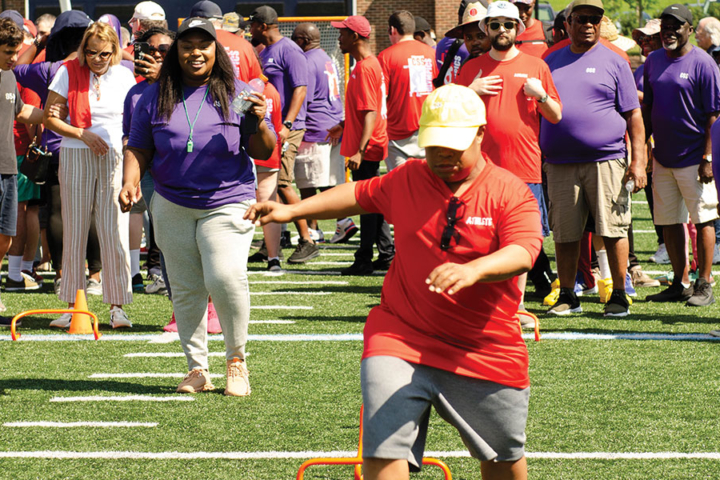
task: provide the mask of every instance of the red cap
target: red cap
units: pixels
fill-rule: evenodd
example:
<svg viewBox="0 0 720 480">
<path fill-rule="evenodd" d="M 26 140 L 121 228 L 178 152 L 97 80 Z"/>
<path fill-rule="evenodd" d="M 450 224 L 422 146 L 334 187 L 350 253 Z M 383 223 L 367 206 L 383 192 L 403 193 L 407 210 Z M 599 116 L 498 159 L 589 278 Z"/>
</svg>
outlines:
<svg viewBox="0 0 720 480">
<path fill-rule="evenodd" d="M 37 36 L 37 31 L 36 27 L 32 21 L 27 19 L 24 19 L 24 27 L 33 37 Z"/>
<path fill-rule="evenodd" d="M 332 21 L 331 25 L 336 28 L 346 28 L 351 30 L 359 35 L 363 37 L 368 38 L 371 32 L 371 27 L 369 21 L 363 16 L 351 16 L 340 22 Z"/>
</svg>

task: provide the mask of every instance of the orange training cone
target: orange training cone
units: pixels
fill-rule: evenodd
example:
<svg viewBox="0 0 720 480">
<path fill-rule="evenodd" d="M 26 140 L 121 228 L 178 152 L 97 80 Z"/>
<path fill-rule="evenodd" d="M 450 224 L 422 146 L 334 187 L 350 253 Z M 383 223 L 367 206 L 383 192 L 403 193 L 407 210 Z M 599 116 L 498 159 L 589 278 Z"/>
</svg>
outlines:
<svg viewBox="0 0 720 480">
<path fill-rule="evenodd" d="M 73 313 L 70 327 L 68 333 L 71 334 L 90 334 L 94 333 L 91 323 L 91 320 L 89 315 L 77 313 Z M 84 289 L 77 290 L 74 309 L 88 311 L 88 309 Z"/>
</svg>

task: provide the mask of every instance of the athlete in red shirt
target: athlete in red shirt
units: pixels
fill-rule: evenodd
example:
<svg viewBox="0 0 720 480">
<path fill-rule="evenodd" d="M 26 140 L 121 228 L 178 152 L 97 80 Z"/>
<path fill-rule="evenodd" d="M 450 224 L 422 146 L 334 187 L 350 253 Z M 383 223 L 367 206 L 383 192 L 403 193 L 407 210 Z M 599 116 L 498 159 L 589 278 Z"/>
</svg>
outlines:
<svg viewBox="0 0 720 480">
<path fill-rule="evenodd" d="M 218 42 L 224 47 L 232 62 L 234 71 L 237 77 L 246 83 L 255 78 L 260 78 L 262 72 L 258 58 L 250 42 L 235 34 L 221 29 L 222 28 L 216 28 Z"/>
<path fill-rule="evenodd" d="M 404 10 L 393 13 L 389 19 L 389 35 L 392 45 L 377 56 L 387 83 L 387 103 L 388 107 L 387 132 L 389 140 L 388 155 L 385 159 L 389 172 L 410 158 L 425 158 L 425 152 L 417 146 L 417 134 L 423 101 L 433 90 L 432 80 L 438 75 L 434 49 L 423 43 L 414 40 L 415 21 L 411 12 Z"/>
<path fill-rule="evenodd" d="M 443 413 L 443 417 L 460 431 L 472 455 L 482 461 L 481 472 L 489 478 L 525 479 L 527 474 L 523 443 L 529 385 L 527 352 L 515 314 L 520 297 L 516 276 L 530 268 L 541 246 L 538 207 L 529 189 L 517 177 L 485 160 L 481 151 L 485 120 L 484 104 L 472 90 L 458 85 L 446 85 L 433 92 L 424 103 L 420 122 L 419 145 L 426 148 L 427 160 L 410 160 L 387 175 L 361 182 L 341 185 L 291 206 L 263 202 L 250 207 L 245 217 L 261 224 L 290 221 L 300 217 L 328 218 L 382 211 L 395 225 L 399 253 L 385 279 L 380 305 L 371 310 L 364 332 L 364 348 L 361 372 L 364 405 L 363 468 L 367 480 L 381 478 L 408 479 L 410 466 L 420 466 L 430 404 Z"/>
</svg>

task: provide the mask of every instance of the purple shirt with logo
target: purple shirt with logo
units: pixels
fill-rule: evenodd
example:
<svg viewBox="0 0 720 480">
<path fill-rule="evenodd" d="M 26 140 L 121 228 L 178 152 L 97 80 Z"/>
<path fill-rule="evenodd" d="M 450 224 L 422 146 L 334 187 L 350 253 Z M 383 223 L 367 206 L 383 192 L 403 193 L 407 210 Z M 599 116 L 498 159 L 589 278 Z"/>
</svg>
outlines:
<svg viewBox="0 0 720 480">
<path fill-rule="evenodd" d="M 451 64 L 445 76 L 443 84 L 448 84 L 453 82 L 457 76 L 463 63 L 468 59 L 469 53 L 463 42 L 457 51 Z M 445 37 L 438 41 L 435 48 L 438 71 L 441 70 L 445 56 L 451 46 L 456 39 L 448 37 Z"/>
<path fill-rule="evenodd" d="M 308 86 L 308 66 L 303 50 L 287 37 L 283 37 L 281 40 L 265 48 L 259 55 L 263 68 L 264 73 L 279 93 L 282 101 L 282 109 L 283 121 L 286 117 L 295 87 Z M 306 128 L 306 114 L 309 91 L 293 124 L 292 130 L 298 130 Z"/>
<path fill-rule="evenodd" d="M 342 119 L 343 106 L 340 94 L 340 78 L 334 61 L 320 47 L 305 52 L 308 65 L 308 83 L 306 131 L 304 137 L 304 142 L 327 142 L 326 137 L 329 129 L 338 124 Z"/>
<path fill-rule="evenodd" d="M 649 55 L 645 64 L 645 86 L 643 103 L 645 107 L 650 109 L 653 135 L 655 141 L 654 156 L 660 164 L 668 168 L 678 168 L 699 165 L 705 152 L 705 134 L 708 117 L 714 112 L 720 111 L 720 74 L 713 58 L 701 49 L 694 47 L 688 53 L 678 58 L 670 58 L 662 48 Z"/>
<path fill-rule="evenodd" d="M 192 152 L 186 151 L 190 128 L 182 102 L 177 105 L 169 121 L 161 118 L 157 112 L 159 84 L 155 83 L 147 88 L 137 103 L 133 112 L 128 147 L 154 150 L 151 168 L 151 173 L 155 182 L 155 191 L 171 202 L 184 207 L 196 209 L 210 209 L 255 198 L 255 182 L 251 162 L 246 152 L 249 137 L 241 134 L 244 120 L 231 110 L 227 122 L 223 118 L 219 104 L 215 104 L 210 94 L 206 98 L 194 127 Z M 208 87 L 187 87 L 183 88 L 188 115 L 192 123 L 199 109 Z M 249 87 L 237 79 L 235 83 L 236 93 Z M 270 119 L 266 117 L 267 126 L 274 132 Z"/>
<path fill-rule="evenodd" d="M 590 50 L 582 54 L 574 54 L 568 46 L 552 53 L 546 58 L 563 105 L 562 120 L 554 125 L 541 117 L 540 145 L 547 162 L 555 164 L 586 162 L 598 162 L 626 157 L 625 133 L 627 129 L 627 122 L 621 114 L 640 107 L 634 78 L 628 63 L 616 53 L 601 44 L 597 44 Z"/>
</svg>

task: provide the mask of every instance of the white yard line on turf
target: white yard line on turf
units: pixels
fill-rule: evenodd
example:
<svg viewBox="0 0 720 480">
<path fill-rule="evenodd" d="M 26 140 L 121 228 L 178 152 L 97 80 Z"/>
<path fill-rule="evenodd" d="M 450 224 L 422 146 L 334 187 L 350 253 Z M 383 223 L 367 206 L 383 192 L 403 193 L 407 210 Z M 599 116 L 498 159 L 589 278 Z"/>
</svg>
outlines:
<svg viewBox="0 0 720 480">
<path fill-rule="evenodd" d="M 572 332 L 551 332 L 545 333 L 541 332 L 542 339 L 551 340 L 622 340 L 677 341 L 705 341 L 720 342 L 720 338 L 708 334 L 696 333 L 669 333 L 665 334 L 659 333 L 609 333 L 599 334 Z M 362 334 L 302 334 L 248 335 L 248 341 L 274 341 L 281 342 L 304 341 L 362 341 Z M 20 337 L 18 341 L 40 341 L 57 342 L 87 340 L 94 340 L 93 335 L 31 335 L 27 334 Z M 146 342 L 158 339 L 162 335 L 136 334 L 108 334 L 102 336 L 98 341 L 141 341 Z M 208 335 L 208 341 L 223 341 L 223 335 Z M 524 333 L 523 338 L 527 340 L 534 340 L 534 333 Z M 0 336 L 0 341 L 11 341 L 11 337 L 7 335 Z"/>
<path fill-rule="evenodd" d="M 646 201 L 638 201 L 634 200 L 633 199 L 632 204 L 648 204 L 648 202 Z"/>
<path fill-rule="evenodd" d="M 345 281 L 283 281 L 280 280 L 276 281 L 254 281 L 250 282 L 251 285 L 260 284 L 277 284 L 300 285 L 306 285 L 310 284 L 315 285 L 349 285 L 349 282 Z"/>
<path fill-rule="evenodd" d="M 30 427 L 53 428 L 66 428 L 89 427 L 109 428 L 124 427 L 147 427 L 149 428 L 158 426 L 158 423 L 123 422 L 53 422 L 42 421 L 38 422 L 8 422 L 3 424 L 4 427 Z"/>
<path fill-rule="evenodd" d="M 0 458 L 80 459 L 168 459 L 172 460 L 215 459 L 237 460 L 250 459 L 295 459 L 352 457 L 356 456 L 357 451 L 304 451 L 290 452 L 276 451 L 254 452 L 179 452 L 175 451 L 157 452 L 117 451 L 80 452 L 66 451 L 49 451 L 0 451 Z M 720 460 L 720 452 L 639 452 L 635 453 L 627 452 L 529 452 L 525 451 L 527 458 L 556 459 L 641 460 L 654 459 L 665 460 L 686 459 L 699 459 Z M 469 452 L 464 451 L 426 451 L 425 456 L 445 458 L 469 457 Z"/>
<path fill-rule="evenodd" d="M 309 292 L 304 292 L 282 291 L 272 291 L 270 292 L 250 292 L 250 295 L 264 296 L 265 295 L 321 295 L 319 296 L 326 295 L 330 295 L 334 292 L 324 292 L 320 291 L 320 292 L 315 291 Z"/>
<path fill-rule="evenodd" d="M 315 307 L 309 306 L 294 306 L 272 305 L 267 306 L 251 306 L 250 309 L 268 310 L 272 310 L 276 309 L 281 310 L 311 310 Z"/>
<path fill-rule="evenodd" d="M 179 395 L 175 396 L 162 396 L 129 395 L 125 396 L 86 396 L 64 397 L 52 397 L 49 402 L 98 402 L 102 401 L 121 402 L 131 401 L 154 402 L 190 401 L 194 401 L 196 397 Z"/>
<path fill-rule="evenodd" d="M 340 261 L 336 262 L 328 261 L 312 261 L 305 264 L 308 265 L 332 265 L 339 266 L 350 265 L 354 262 L 350 261 Z"/>
<path fill-rule="evenodd" d="M 656 233 L 656 231 L 654 230 L 637 230 L 633 229 L 633 233 L 644 234 Z"/>
<path fill-rule="evenodd" d="M 670 269 L 669 271 L 657 270 L 644 270 L 645 273 L 649 275 L 665 275 L 672 272 L 672 270 Z M 712 276 L 720 275 L 720 271 L 712 271 Z M 670 265 L 667 266 L 670 268 Z"/>
<path fill-rule="evenodd" d="M 103 378 L 183 378 L 187 373 L 117 373 L 113 374 L 109 373 L 96 373 L 88 376 L 88 378 L 92 378 L 96 379 Z M 212 378 L 219 378 L 224 377 L 224 375 L 216 374 L 208 374 Z M 185 356 L 183 352 L 181 356 Z"/>
</svg>

